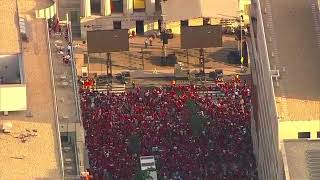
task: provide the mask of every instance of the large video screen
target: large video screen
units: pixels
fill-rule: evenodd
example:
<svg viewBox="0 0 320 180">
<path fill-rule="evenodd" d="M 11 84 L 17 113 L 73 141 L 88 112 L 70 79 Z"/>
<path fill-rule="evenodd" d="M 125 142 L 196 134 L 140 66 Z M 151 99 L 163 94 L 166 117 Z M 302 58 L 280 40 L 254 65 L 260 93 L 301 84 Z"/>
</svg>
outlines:
<svg viewBox="0 0 320 180">
<path fill-rule="evenodd" d="M 220 25 L 207 25 L 203 26 L 189 26 L 181 27 L 181 48 L 184 49 L 201 48 L 218 47 L 222 47 L 222 26 Z"/>
<path fill-rule="evenodd" d="M 87 42 L 88 52 L 91 53 L 103 53 L 112 52 L 129 51 L 129 45 L 128 30 L 126 29 L 117 30 L 119 29 L 115 30 L 104 30 L 88 31 L 87 34 Z"/>
</svg>

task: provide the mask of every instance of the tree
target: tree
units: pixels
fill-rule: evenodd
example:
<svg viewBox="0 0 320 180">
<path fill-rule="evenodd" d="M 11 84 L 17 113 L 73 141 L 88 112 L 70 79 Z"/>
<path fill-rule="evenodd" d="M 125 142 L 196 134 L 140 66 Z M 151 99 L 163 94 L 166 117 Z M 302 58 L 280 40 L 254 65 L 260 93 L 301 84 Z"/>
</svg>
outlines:
<svg viewBox="0 0 320 180">
<path fill-rule="evenodd" d="M 138 170 L 134 177 L 134 180 L 152 180 L 152 176 L 150 175 L 150 171 L 152 171 L 151 169 L 149 170 Z"/>
<path fill-rule="evenodd" d="M 129 152 L 130 152 L 134 154 L 139 154 L 141 150 L 141 140 L 139 136 L 140 135 L 135 134 L 133 136 L 132 134 L 129 138 L 129 142 L 128 144 Z"/>
<path fill-rule="evenodd" d="M 193 100 L 189 100 L 187 103 L 187 107 L 191 114 L 190 122 L 192 130 L 194 136 L 200 136 L 202 132 L 203 131 L 205 130 L 205 126 L 208 121 L 209 120 L 199 115 L 198 113 L 200 110 L 200 109 L 199 105 L 194 102 Z"/>
</svg>

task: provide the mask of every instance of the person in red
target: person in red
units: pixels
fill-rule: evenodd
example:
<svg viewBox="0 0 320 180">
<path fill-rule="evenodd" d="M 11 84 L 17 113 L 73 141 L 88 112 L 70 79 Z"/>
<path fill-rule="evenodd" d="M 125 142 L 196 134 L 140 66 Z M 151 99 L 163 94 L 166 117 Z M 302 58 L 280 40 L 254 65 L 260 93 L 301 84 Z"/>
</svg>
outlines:
<svg viewBox="0 0 320 180">
<path fill-rule="evenodd" d="M 87 79 L 86 81 L 85 79 L 84 85 L 85 89 L 89 89 L 91 85 L 91 83 L 89 79 Z"/>
</svg>

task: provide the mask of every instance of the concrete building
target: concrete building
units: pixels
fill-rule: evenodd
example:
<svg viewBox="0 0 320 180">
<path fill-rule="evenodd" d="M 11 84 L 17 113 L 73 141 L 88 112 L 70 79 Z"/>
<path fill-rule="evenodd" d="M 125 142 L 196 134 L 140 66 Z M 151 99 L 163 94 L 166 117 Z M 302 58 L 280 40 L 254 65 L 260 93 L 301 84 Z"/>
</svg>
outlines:
<svg viewBox="0 0 320 180">
<path fill-rule="evenodd" d="M 293 148 L 287 140 L 310 139 L 315 139 L 319 138 L 320 126 L 320 89 L 318 77 L 320 76 L 319 66 L 320 31 L 319 10 L 317 0 L 310 1 L 306 0 L 283 1 L 273 0 L 256 0 L 252 2 L 251 13 L 251 37 L 248 41 L 251 59 L 252 77 L 253 75 L 255 101 L 253 118 L 252 123 L 252 135 L 260 179 L 264 180 L 299 179 L 313 179 L 311 173 L 305 168 L 310 167 L 305 160 L 308 152 L 313 150 L 316 145 L 305 145 L 309 143 L 297 142 Z M 295 155 L 291 147 L 300 152 Z M 302 164 L 298 167 L 294 167 L 293 163 Z M 304 146 L 302 149 L 298 146 Z"/>
<path fill-rule="evenodd" d="M 101 29 L 115 29 L 119 28 L 124 29 L 129 29 L 136 32 L 138 34 L 142 34 L 150 32 L 157 30 L 161 27 L 161 9 L 160 0 L 114 0 L 110 1 L 106 0 L 101 1 L 99 0 L 83 0 L 81 6 L 81 16 L 82 14 L 81 23 L 81 37 L 86 37 L 86 31 L 90 30 Z M 167 28 L 171 28 L 174 33 L 179 33 L 180 29 L 180 22 L 174 22 L 167 24 Z M 192 24 L 195 25 L 202 25 L 202 19 Z"/>
<path fill-rule="evenodd" d="M 93 0 L 81 0 L 80 10 L 81 18 L 80 22 L 81 26 L 81 37 L 84 38 L 86 37 L 86 31 L 101 29 L 115 29 L 120 28 L 125 29 L 129 29 L 136 32 L 138 34 L 150 33 L 157 30 L 161 27 L 161 0 Z M 204 18 L 198 18 L 196 19 L 186 19 L 182 21 L 174 22 L 168 22 L 166 27 L 172 30 L 173 33 L 178 34 L 180 33 L 180 25 L 188 25 L 192 26 L 203 25 Z M 244 18 L 248 23 L 249 17 L 248 19 L 249 7 L 250 1 L 246 0 L 242 0 L 240 4 L 240 9 L 244 11 L 245 15 Z M 218 18 L 214 18 L 206 19 L 205 17 L 205 21 L 208 20 L 210 24 L 218 24 L 221 20 Z M 225 18 L 238 18 L 236 17 L 230 17 L 226 16 Z M 61 0 L 61 3 L 67 0 Z M 240 17 L 240 11 L 239 14 Z"/>
</svg>

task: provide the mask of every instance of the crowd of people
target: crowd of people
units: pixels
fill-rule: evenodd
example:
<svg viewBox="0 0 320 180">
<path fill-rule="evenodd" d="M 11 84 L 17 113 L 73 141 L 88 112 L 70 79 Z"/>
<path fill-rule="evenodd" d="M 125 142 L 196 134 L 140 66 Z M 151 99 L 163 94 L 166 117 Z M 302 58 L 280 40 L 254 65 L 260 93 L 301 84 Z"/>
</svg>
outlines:
<svg viewBox="0 0 320 180">
<path fill-rule="evenodd" d="M 56 46 L 58 49 L 58 55 L 62 55 L 62 62 L 65 64 L 70 64 L 72 59 L 72 44 L 70 41 L 69 36 L 69 27 L 68 23 L 65 27 L 62 28 L 62 25 L 61 25 L 58 17 L 55 16 L 49 19 L 48 20 L 49 34 L 52 35 L 64 35 L 65 41 L 67 42 L 67 46 L 65 47 L 56 44 Z"/>
<path fill-rule="evenodd" d="M 97 92 L 86 89 L 80 89 L 83 122 L 86 133 L 86 141 L 92 174 L 97 180 L 107 176 L 115 179 L 132 180 L 140 167 L 139 156 L 154 156 L 156 160 L 156 171 L 161 179 L 206 180 L 250 180 L 257 179 L 255 160 L 253 154 L 250 130 L 251 100 L 250 87 L 245 81 L 235 79 L 228 82 L 221 82 L 206 86 L 185 85 L 187 86 L 171 85 L 160 88 L 145 88 L 137 86 L 130 90 L 120 94 L 115 94 L 111 92 Z M 138 137 L 137 149 L 132 151 L 131 142 L 132 137 Z"/>
</svg>

